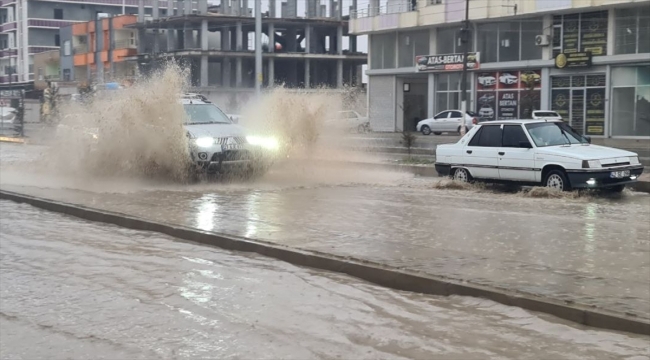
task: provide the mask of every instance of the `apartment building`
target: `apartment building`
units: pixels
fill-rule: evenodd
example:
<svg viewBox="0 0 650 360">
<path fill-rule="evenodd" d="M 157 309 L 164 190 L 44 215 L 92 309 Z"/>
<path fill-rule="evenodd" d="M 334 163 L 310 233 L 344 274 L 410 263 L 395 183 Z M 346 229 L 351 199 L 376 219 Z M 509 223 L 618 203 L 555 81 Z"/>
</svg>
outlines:
<svg viewBox="0 0 650 360">
<path fill-rule="evenodd" d="M 137 22 L 137 15 L 123 15 L 114 17 L 101 17 L 95 20 L 71 25 L 60 30 L 61 44 L 61 59 L 60 64 L 61 80 L 67 82 L 73 81 L 82 84 L 88 84 L 92 82 L 104 82 L 134 77 L 137 71 L 137 63 L 125 59 L 137 55 L 137 30 L 125 27 Z"/>
<path fill-rule="evenodd" d="M 615 137 L 650 138 L 650 0 L 468 0 L 392 0 L 382 7 L 379 0 L 371 0 L 369 6 L 353 13 L 350 23 L 350 34 L 369 35 L 368 103 L 371 126 L 380 131 L 414 130 L 417 119 L 433 117 L 446 110 L 460 109 L 460 82 L 463 59 L 463 49 L 460 44 L 460 32 L 468 3 L 470 26 L 467 87 L 469 103 L 468 108 L 485 120 L 528 117 L 531 109 L 551 109 L 559 112 L 576 130 L 593 137 Z"/>
<path fill-rule="evenodd" d="M 34 54 L 58 49 L 62 44 L 59 29 L 73 24 L 86 22 L 97 19 L 98 15 L 103 14 L 110 16 L 121 14 L 134 14 L 138 12 L 138 0 L 67 0 L 63 1 L 43 0 L 0 0 L 0 87 L 17 86 L 31 88 L 36 76 L 34 66 Z M 151 14 L 151 0 L 144 2 L 145 11 Z M 161 11 L 166 12 L 166 6 Z"/>
</svg>

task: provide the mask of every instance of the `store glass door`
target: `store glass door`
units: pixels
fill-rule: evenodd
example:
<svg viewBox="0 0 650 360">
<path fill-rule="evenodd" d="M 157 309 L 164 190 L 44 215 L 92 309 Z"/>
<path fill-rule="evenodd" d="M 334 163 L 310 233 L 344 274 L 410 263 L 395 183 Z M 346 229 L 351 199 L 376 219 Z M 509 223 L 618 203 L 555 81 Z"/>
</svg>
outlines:
<svg viewBox="0 0 650 360">
<path fill-rule="evenodd" d="M 600 136 L 604 135 L 605 107 L 605 96 L 606 74 L 594 74 L 592 75 L 558 76 L 551 79 L 552 90 L 551 93 L 551 109 L 556 111 L 577 131 L 582 134 Z"/>
</svg>

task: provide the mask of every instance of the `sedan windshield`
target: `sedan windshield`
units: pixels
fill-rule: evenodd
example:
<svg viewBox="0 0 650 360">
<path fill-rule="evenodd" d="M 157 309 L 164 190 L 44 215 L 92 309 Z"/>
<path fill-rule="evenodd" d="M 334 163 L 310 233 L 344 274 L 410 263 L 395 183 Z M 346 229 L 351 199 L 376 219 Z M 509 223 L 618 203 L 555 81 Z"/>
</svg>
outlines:
<svg viewBox="0 0 650 360">
<path fill-rule="evenodd" d="M 184 108 L 187 115 L 186 124 L 230 124 L 233 122 L 217 107 L 210 104 L 185 104 Z"/>
<path fill-rule="evenodd" d="M 555 146 L 573 144 L 584 144 L 589 142 L 586 139 L 573 130 L 570 126 L 564 123 L 556 122 L 547 122 L 543 123 L 526 124 L 526 127 L 537 147 Z"/>
</svg>

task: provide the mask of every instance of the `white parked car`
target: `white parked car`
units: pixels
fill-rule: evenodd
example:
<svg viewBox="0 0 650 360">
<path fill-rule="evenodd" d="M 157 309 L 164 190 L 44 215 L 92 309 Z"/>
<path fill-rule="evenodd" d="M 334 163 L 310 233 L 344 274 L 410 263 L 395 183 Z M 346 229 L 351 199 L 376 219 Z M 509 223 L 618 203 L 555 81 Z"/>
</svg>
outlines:
<svg viewBox="0 0 650 360">
<path fill-rule="evenodd" d="M 456 133 L 460 134 L 462 123 L 462 112 L 459 110 L 447 110 L 439 113 L 432 118 L 422 120 L 417 123 L 416 130 L 425 135 L 429 135 L 432 133 L 436 135 L 442 134 L 443 132 Z M 465 129 L 467 133 L 472 127 L 478 123 L 478 117 L 476 113 L 467 110 L 465 117 Z"/>
<path fill-rule="evenodd" d="M 540 185 L 564 191 L 581 188 L 602 188 L 617 192 L 622 191 L 626 184 L 635 183 L 645 168 L 640 164 L 637 153 L 590 144 L 590 138 L 581 136 L 567 124 L 561 121 L 541 120 L 509 120 L 481 123 L 475 127 L 455 144 L 437 145 L 435 167 L 440 176 L 451 176 L 456 180 L 466 182 L 474 180 L 499 183 L 503 182 L 516 183 L 524 185 Z"/>
<path fill-rule="evenodd" d="M 479 111 L 478 115 L 479 115 L 480 118 L 493 118 L 494 116 L 494 110 L 490 107 L 482 107 Z"/>
<path fill-rule="evenodd" d="M 358 133 L 364 133 L 370 131 L 369 120 L 368 116 L 363 116 L 357 112 L 353 110 L 347 110 L 343 111 L 338 111 L 336 118 L 328 119 L 325 121 L 325 125 L 329 127 L 347 131 L 354 131 Z"/>
<path fill-rule="evenodd" d="M 532 113 L 532 118 L 538 120 L 563 120 L 561 116 L 556 112 L 555 111 L 541 110 L 534 110 Z"/>
<path fill-rule="evenodd" d="M 486 87 L 488 86 L 492 86 L 496 84 L 496 78 L 493 76 L 479 76 L 477 80 L 479 84 Z"/>
<path fill-rule="evenodd" d="M 499 78 L 499 81 L 503 84 L 509 85 L 516 84 L 518 81 L 519 80 L 517 76 L 508 73 L 504 73 L 506 74 L 502 74 Z"/>
</svg>

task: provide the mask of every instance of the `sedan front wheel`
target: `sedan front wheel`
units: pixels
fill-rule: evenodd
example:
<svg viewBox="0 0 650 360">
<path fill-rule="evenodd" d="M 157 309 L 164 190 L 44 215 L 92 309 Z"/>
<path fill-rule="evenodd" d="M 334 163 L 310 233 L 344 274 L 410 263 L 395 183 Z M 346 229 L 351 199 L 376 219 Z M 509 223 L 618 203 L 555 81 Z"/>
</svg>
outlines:
<svg viewBox="0 0 650 360">
<path fill-rule="evenodd" d="M 422 134 L 425 135 L 429 135 L 431 134 L 431 130 L 429 126 L 425 125 L 423 125 L 421 129 Z"/>
</svg>

